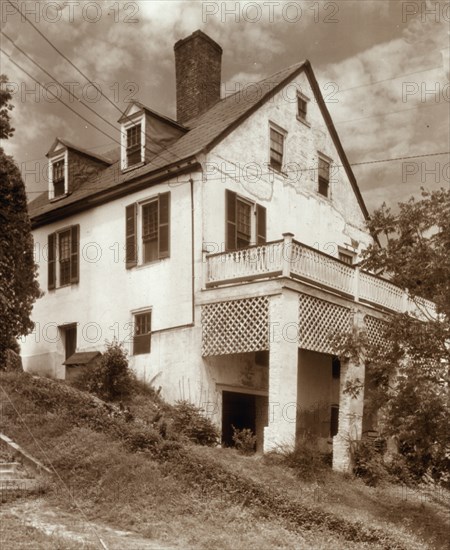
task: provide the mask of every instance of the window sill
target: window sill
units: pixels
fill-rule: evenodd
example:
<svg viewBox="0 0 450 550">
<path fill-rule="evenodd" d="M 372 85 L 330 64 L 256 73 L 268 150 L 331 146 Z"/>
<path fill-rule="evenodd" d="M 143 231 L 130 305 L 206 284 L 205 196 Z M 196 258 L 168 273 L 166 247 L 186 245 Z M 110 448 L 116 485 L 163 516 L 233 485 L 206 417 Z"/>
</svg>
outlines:
<svg viewBox="0 0 450 550">
<path fill-rule="evenodd" d="M 145 163 L 146 162 L 142 161 L 138 163 L 128 167 L 122 169 L 122 173 L 125 173 L 130 172 L 145 165 Z"/>
<path fill-rule="evenodd" d="M 144 269 L 150 267 L 166 260 L 170 259 L 170 257 L 166 257 L 164 258 L 160 258 L 149 262 L 143 263 L 138 264 L 130 268 L 128 268 L 128 271 Z"/>
<path fill-rule="evenodd" d="M 271 171 L 276 174 L 283 176 L 284 178 L 288 178 L 289 177 L 288 174 L 281 169 L 279 169 L 269 164 L 269 171 Z"/>
<path fill-rule="evenodd" d="M 311 125 L 309 121 L 308 120 L 297 115 L 296 117 L 299 122 L 300 122 L 309 128 L 311 128 Z"/>
<path fill-rule="evenodd" d="M 56 287 L 52 289 L 48 289 L 47 287 L 47 292 L 53 292 L 63 288 L 67 288 L 75 286 L 79 284 L 79 282 L 75 283 L 69 283 L 62 285 Z"/>
<path fill-rule="evenodd" d="M 57 197 L 55 197 L 51 199 L 48 200 L 52 203 L 53 203 L 57 202 L 71 195 L 71 193 L 67 192 L 68 193 L 64 193 L 64 194 Z"/>
</svg>

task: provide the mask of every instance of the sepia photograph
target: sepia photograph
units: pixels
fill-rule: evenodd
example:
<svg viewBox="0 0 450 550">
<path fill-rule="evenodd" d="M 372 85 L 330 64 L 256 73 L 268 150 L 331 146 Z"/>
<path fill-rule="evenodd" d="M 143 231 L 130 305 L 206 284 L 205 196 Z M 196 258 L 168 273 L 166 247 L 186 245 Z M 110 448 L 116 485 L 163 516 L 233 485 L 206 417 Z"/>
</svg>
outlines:
<svg viewBox="0 0 450 550">
<path fill-rule="evenodd" d="M 0 549 L 14 550 L 449 550 L 450 530 L 450 1 L 388 0 L 0 0 Z"/>
</svg>

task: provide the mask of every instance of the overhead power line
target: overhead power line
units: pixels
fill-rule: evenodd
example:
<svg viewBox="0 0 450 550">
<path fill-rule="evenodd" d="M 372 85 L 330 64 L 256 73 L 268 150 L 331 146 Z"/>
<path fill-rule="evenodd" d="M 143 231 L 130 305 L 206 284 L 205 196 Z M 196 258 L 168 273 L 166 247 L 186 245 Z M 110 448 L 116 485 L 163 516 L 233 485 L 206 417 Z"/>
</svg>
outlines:
<svg viewBox="0 0 450 550">
<path fill-rule="evenodd" d="M 450 155 L 450 151 L 445 152 L 441 152 L 402 156 L 392 158 L 378 159 L 349 164 L 353 167 L 356 166 L 370 165 L 380 163 L 395 162 L 420 158 L 434 157 L 435 156 Z M 294 169 L 285 171 L 288 173 L 291 172 L 300 172 L 317 171 L 317 167 L 312 168 L 306 168 L 298 170 Z M 212 177 L 206 177 L 207 181 L 216 181 L 223 180 L 224 175 L 230 175 L 223 171 L 222 176 Z M 90 190 L 95 191 L 104 189 L 104 187 L 83 187 L 84 190 Z M 273 170 L 256 174 L 259 176 L 273 175 Z M 189 183 L 190 179 L 177 181 L 174 185 Z M 46 187 L 45 189 L 32 191 L 28 191 L 28 193 L 42 193 L 48 190 Z M 234 165 L 238 168 L 240 168 L 237 164 L 229 160 L 223 159 L 224 161 Z M 238 175 L 234 179 L 240 179 L 246 176 Z M 133 173 L 130 173 L 130 178 L 127 177 L 126 181 L 132 179 Z M 340 167 L 345 166 L 341 164 L 333 166 Z M 197 182 L 202 180 L 193 180 Z M 230 179 L 234 178 L 231 175 Z"/>
</svg>

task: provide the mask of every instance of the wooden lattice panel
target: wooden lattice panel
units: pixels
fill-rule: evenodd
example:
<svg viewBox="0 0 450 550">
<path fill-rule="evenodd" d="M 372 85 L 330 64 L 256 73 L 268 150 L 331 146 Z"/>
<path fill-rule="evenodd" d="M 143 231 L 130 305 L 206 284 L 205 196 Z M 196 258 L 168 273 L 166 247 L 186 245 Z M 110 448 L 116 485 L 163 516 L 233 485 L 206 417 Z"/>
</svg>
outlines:
<svg viewBox="0 0 450 550">
<path fill-rule="evenodd" d="M 202 306 L 202 355 L 207 356 L 267 350 L 269 349 L 269 298 L 262 296 L 253 298 L 223 302 Z"/>
<path fill-rule="evenodd" d="M 299 348 L 324 353 L 333 353 L 330 340 L 335 332 L 350 332 L 352 327 L 352 314 L 350 309 L 307 295 L 299 294 Z"/>
<path fill-rule="evenodd" d="M 384 333 L 386 322 L 378 318 L 368 315 L 366 315 L 364 319 L 366 325 L 368 341 L 370 345 L 380 348 L 385 348 L 387 345 L 387 341 L 384 337 Z"/>
</svg>

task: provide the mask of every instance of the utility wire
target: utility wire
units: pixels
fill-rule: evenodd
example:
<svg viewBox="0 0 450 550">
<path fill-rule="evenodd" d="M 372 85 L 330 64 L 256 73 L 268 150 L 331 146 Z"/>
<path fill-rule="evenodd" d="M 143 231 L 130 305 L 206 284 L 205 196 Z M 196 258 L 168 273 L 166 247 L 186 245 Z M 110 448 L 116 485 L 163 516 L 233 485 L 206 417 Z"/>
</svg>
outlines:
<svg viewBox="0 0 450 550">
<path fill-rule="evenodd" d="M 390 162 L 395 162 L 414 159 L 445 155 L 450 155 L 450 151 L 445 152 L 440 152 L 416 155 L 412 155 L 366 161 L 355 163 L 351 163 L 350 166 L 359 166 Z M 317 171 L 317 167 L 312 168 L 286 170 L 286 174 L 293 172 L 297 173 L 300 172 Z M 223 180 L 223 175 L 230 175 L 224 171 L 222 176 L 214 177 L 206 177 L 206 181 L 216 181 Z M 104 187 L 83 187 L 83 190 L 104 190 Z M 268 171 L 266 172 L 258 173 L 257 176 L 274 175 L 274 171 Z M 180 184 L 189 183 L 189 179 L 174 182 L 173 186 Z M 223 160 L 235 166 L 240 169 L 240 167 L 235 163 L 224 158 Z M 47 188 L 40 191 L 28 191 L 28 193 L 42 193 L 48 190 Z M 238 175 L 235 177 L 230 179 L 240 179 L 246 176 Z M 335 167 L 345 167 L 342 164 L 338 165 L 334 164 Z M 202 181 L 201 179 L 193 180 L 196 181 Z"/>
<path fill-rule="evenodd" d="M 65 106 L 71 111 L 84 121 L 96 129 L 104 135 L 118 144 L 121 145 L 120 142 L 113 138 L 108 134 L 86 118 L 75 110 L 69 105 L 67 104 L 60 98 L 49 89 L 36 79 L 22 67 L 13 60 L 12 57 L 1 48 L 0 47 L 0 52 L 7 56 L 12 64 L 19 68 L 23 72 L 36 83 L 48 92 Z"/>
<path fill-rule="evenodd" d="M 128 121 L 132 120 L 128 115 L 127 117 L 118 106 L 106 96 L 98 86 L 62 52 L 32 23 L 20 9 L 19 7 L 11 2 L 11 0 L 7 0 L 10 5 L 11 5 L 19 12 L 23 19 L 27 21 L 44 40 L 80 74 L 99 92 L 101 96 L 105 98 L 120 114 L 121 116 L 125 116 Z M 162 154 L 152 150 L 146 145 L 144 148 L 152 154 L 159 155 L 170 163 L 169 159 L 165 158 Z M 166 147 L 162 147 L 162 150 L 165 150 L 169 152 Z M 169 153 L 175 156 L 179 161 L 180 159 L 173 153 Z"/>
<path fill-rule="evenodd" d="M 75 97 L 77 101 L 92 112 L 107 124 L 113 128 L 113 130 L 118 131 L 122 135 L 126 135 L 121 130 L 112 124 L 96 111 L 86 104 L 66 87 L 63 83 L 59 82 L 52 74 L 47 71 L 20 48 L 2 31 L 0 31 L 19 51 L 29 59 L 45 73 L 57 83 L 71 96 Z M 17 63 L 12 60 L 12 57 L 3 50 L 0 50 L 21 70 L 48 92 L 49 92 L 65 106 L 80 117 L 79 113 L 70 107 L 56 95 L 52 93 L 50 89 L 35 79 Z M 144 147 L 145 150 L 156 156 L 160 156 L 169 163 L 173 161 L 163 155 L 161 151 L 156 151 L 150 148 L 147 144 L 148 140 L 146 139 L 146 143 Z M 121 143 L 102 131 L 102 133 L 120 145 Z M 82 117 L 87 122 L 96 129 L 100 131 L 97 126 L 96 126 L 86 119 Z M 162 146 L 162 150 L 166 150 L 168 149 Z M 144 135 L 149 138 L 148 134 Z"/>
</svg>

